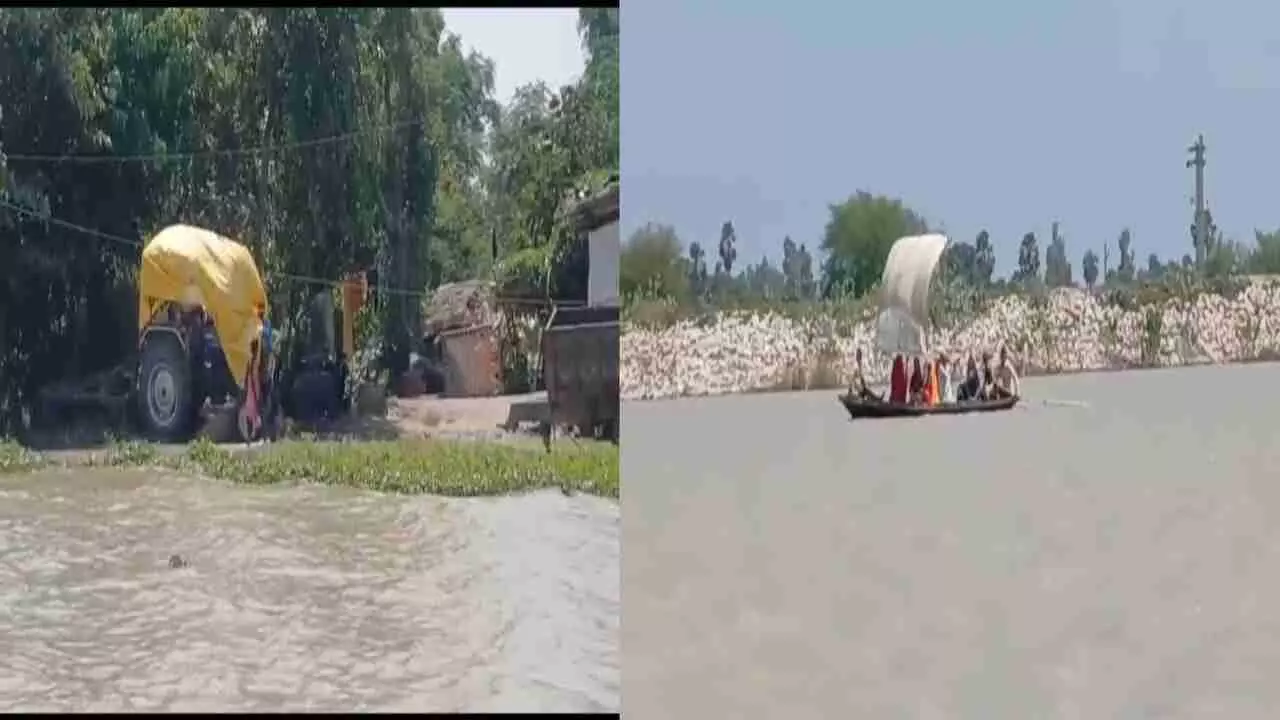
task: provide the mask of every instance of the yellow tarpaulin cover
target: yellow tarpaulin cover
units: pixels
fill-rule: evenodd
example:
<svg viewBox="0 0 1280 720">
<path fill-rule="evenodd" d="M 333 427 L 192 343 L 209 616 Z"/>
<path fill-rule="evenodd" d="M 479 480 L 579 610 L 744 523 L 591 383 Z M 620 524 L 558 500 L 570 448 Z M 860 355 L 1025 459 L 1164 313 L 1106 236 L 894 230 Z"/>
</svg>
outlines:
<svg viewBox="0 0 1280 720">
<path fill-rule="evenodd" d="M 207 230 L 187 225 L 173 225 L 156 234 L 143 250 L 139 286 L 139 318 L 140 330 L 150 322 L 159 304 L 166 301 L 182 303 L 187 306 L 201 305 L 212 317 L 231 372 L 238 386 L 243 387 L 251 357 L 251 343 L 261 335 L 262 327 L 259 312 L 265 312 L 267 301 L 265 289 L 252 254 L 245 246 Z"/>
</svg>

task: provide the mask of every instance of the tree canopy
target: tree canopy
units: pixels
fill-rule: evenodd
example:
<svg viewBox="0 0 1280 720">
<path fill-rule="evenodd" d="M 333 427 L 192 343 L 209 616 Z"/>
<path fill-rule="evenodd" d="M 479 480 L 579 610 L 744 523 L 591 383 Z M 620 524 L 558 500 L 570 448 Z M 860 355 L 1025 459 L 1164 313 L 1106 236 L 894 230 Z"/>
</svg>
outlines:
<svg viewBox="0 0 1280 720">
<path fill-rule="evenodd" d="M 844 201 L 829 207 L 830 216 L 824 231 L 820 248 L 827 254 L 823 269 L 825 295 L 840 292 L 859 296 L 868 292 L 878 283 L 892 245 L 898 238 L 928 232 L 928 225 L 923 219 L 899 200 L 860 191 Z"/>
<path fill-rule="evenodd" d="M 637 230 L 623 246 L 619 280 L 621 293 L 631 296 L 668 297 L 680 300 L 687 300 L 691 281 L 691 271 L 696 261 L 684 258 L 683 246 L 673 227 L 651 223 Z M 692 249 L 701 252 L 695 242 Z"/>
</svg>

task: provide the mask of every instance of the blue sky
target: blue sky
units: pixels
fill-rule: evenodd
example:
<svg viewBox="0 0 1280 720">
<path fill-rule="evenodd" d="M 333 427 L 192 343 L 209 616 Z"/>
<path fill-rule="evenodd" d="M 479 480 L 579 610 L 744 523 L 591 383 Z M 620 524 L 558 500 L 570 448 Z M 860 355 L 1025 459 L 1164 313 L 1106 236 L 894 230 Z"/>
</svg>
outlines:
<svg viewBox="0 0 1280 720">
<path fill-rule="evenodd" d="M 443 8 L 447 30 L 460 36 L 463 46 L 476 50 L 495 61 L 495 93 L 499 101 L 505 103 L 510 101 L 518 87 L 541 79 L 554 90 L 573 82 L 581 75 L 585 62 L 578 33 L 578 10 L 574 8 Z"/>
<path fill-rule="evenodd" d="M 1020 236 L 1034 230 L 1044 250 L 1053 220 L 1059 220 L 1075 268 L 1085 250 L 1114 242 L 1123 227 L 1130 227 L 1139 265 L 1152 250 L 1167 259 L 1189 252 L 1193 173 L 1185 167 L 1186 149 L 1200 132 L 1208 143 L 1207 193 L 1216 222 L 1229 238 L 1252 241 L 1253 229 L 1280 227 L 1280 189 L 1274 175 L 1280 148 L 1280 4 L 1249 0 L 1042 0 L 1038 2 L 914 0 L 892 2 L 644 0 L 622 8 L 622 132 L 624 233 L 651 221 L 673 224 L 684 241 L 715 245 L 721 223 L 730 218 L 738 231 L 740 264 L 779 254 L 784 235 L 816 247 L 828 215 L 826 206 L 860 189 L 899 197 L 957 240 L 971 240 L 982 227 L 991 231 L 1001 275 L 1012 269 Z"/>
</svg>

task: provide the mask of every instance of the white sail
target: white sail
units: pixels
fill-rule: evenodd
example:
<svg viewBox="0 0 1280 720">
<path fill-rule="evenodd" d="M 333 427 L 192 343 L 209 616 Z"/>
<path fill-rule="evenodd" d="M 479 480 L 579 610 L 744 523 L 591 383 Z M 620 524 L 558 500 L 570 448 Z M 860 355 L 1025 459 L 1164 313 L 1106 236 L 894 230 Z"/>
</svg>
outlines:
<svg viewBox="0 0 1280 720">
<path fill-rule="evenodd" d="M 924 355 L 927 351 L 925 334 L 920 324 L 916 322 L 905 312 L 893 307 L 886 307 L 881 310 L 876 319 L 876 346 L 882 352 L 890 355 L 901 354 L 909 356 Z"/>
<path fill-rule="evenodd" d="M 880 312 L 877 318 L 877 346 L 882 352 L 921 355 L 927 351 L 925 331 L 928 325 L 929 292 L 932 275 L 948 242 L 944 235 L 930 234 L 900 238 L 891 248 L 881 280 L 881 293 Z"/>
</svg>

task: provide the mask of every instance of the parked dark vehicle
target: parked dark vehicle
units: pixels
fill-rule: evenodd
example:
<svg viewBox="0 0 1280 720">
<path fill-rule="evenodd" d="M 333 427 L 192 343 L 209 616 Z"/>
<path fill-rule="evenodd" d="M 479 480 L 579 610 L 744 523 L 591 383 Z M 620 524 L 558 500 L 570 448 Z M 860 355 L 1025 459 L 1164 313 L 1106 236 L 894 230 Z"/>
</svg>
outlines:
<svg viewBox="0 0 1280 720">
<path fill-rule="evenodd" d="M 617 178 L 613 177 L 599 192 L 578 202 L 571 210 L 577 234 L 576 246 L 586 254 L 586 281 L 580 289 L 583 307 L 562 306 L 555 307 L 543 331 L 541 344 L 544 385 L 548 395 L 549 417 L 546 439 L 548 450 L 555 426 L 575 427 L 581 437 L 605 437 L 617 443 L 619 435 L 619 361 L 620 319 L 618 296 L 618 268 L 621 250 L 619 238 L 620 196 Z"/>
<path fill-rule="evenodd" d="M 619 436 L 619 363 L 620 319 L 618 306 L 561 308 L 554 311 L 542 335 L 543 373 L 550 411 L 550 427 L 565 426 L 576 428 L 580 436 L 607 438 L 617 443 Z"/>
</svg>

